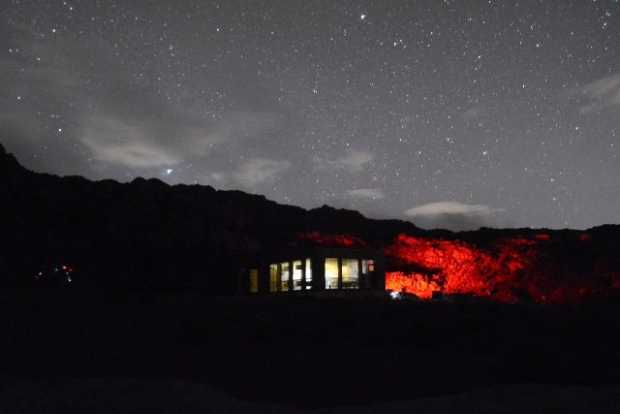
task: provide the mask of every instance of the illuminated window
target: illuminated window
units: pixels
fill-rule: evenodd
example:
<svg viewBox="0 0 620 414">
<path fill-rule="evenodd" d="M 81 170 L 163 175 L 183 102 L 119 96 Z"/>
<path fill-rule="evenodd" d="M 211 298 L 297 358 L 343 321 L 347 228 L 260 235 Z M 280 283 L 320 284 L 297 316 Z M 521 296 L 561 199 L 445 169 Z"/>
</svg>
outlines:
<svg viewBox="0 0 620 414">
<path fill-rule="evenodd" d="M 293 262 L 293 290 L 302 290 L 303 288 L 303 263 L 301 260 L 297 260 Z"/>
<path fill-rule="evenodd" d="M 362 261 L 362 274 L 368 274 L 374 271 L 375 263 L 374 265 L 374 260 L 370 259 L 365 259 L 363 260 Z"/>
<path fill-rule="evenodd" d="M 290 267 L 288 262 L 285 262 L 281 263 L 281 291 L 288 291 L 289 289 L 289 285 Z"/>
<path fill-rule="evenodd" d="M 306 272 L 305 277 L 306 275 L 306 284 L 305 289 L 309 291 L 312 287 L 312 269 L 311 260 L 312 259 L 309 258 L 305 259 Z"/>
<path fill-rule="evenodd" d="M 278 290 L 278 265 L 276 264 L 271 264 L 270 267 L 270 283 L 269 288 L 270 292 L 277 292 Z"/>
<path fill-rule="evenodd" d="M 258 291 L 258 269 L 251 269 L 249 273 L 249 289 L 250 293 L 257 293 Z"/>
<path fill-rule="evenodd" d="M 338 289 L 338 258 L 325 258 L 325 289 Z"/>
<path fill-rule="evenodd" d="M 354 259 L 342 258 L 342 285 L 343 289 L 359 289 L 359 264 L 358 259 Z"/>
</svg>

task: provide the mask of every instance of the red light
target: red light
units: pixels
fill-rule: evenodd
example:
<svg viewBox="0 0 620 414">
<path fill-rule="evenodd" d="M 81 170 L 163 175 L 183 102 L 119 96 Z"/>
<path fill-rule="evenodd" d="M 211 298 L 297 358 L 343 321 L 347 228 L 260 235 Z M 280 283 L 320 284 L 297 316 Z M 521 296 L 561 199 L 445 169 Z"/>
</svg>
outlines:
<svg viewBox="0 0 620 414">
<path fill-rule="evenodd" d="M 472 244 L 458 240 L 428 239 L 401 234 L 385 250 L 385 255 L 393 260 L 396 267 L 421 269 L 415 272 L 391 271 L 386 274 L 386 289 L 411 293 L 428 300 L 437 291 L 447 294 L 465 294 L 488 297 L 497 301 L 514 303 L 526 296 L 538 303 L 577 303 L 611 286 L 597 287 L 593 277 L 585 278 L 580 274 L 572 273 L 558 260 L 564 260 L 563 255 L 553 258 L 545 255 L 546 250 L 541 243 L 551 239 L 545 234 L 540 234 L 532 239 L 521 237 L 499 239 L 483 250 Z M 610 279 L 620 287 L 620 273 Z"/>
<path fill-rule="evenodd" d="M 575 259 L 555 243 L 548 243 L 554 238 L 548 233 L 538 233 L 531 235 L 499 238 L 488 242 L 482 247 L 463 240 L 420 237 L 400 234 L 383 250 L 386 257 L 387 272 L 385 276 L 386 290 L 410 293 L 426 299 L 431 299 L 434 291 L 446 294 L 464 294 L 483 297 L 502 302 L 513 303 L 527 299 L 539 303 L 577 303 L 596 296 L 604 296 L 611 293 L 610 289 L 620 289 L 620 270 L 604 258 L 597 259 L 587 267 L 572 266 L 571 261 Z M 366 242 L 354 236 L 346 235 L 324 235 L 318 232 L 301 234 L 299 239 L 308 240 L 319 245 L 347 247 L 367 246 Z M 581 233 L 576 240 L 564 242 L 571 249 L 570 243 L 588 242 L 593 239 L 589 233 Z M 372 263 L 367 266 L 372 272 Z"/>
<path fill-rule="evenodd" d="M 588 242 L 592 240 L 592 238 L 590 234 L 586 233 L 583 233 L 579 235 L 579 240 L 583 242 Z"/>
<path fill-rule="evenodd" d="M 321 246 L 344 247 L 361 247 L 366 246 L 366 242 L 355 236 L 342 234 L 322 234 L 317 231 L 297 235 L 299 239 L 308 241 Z"/>
</svg>

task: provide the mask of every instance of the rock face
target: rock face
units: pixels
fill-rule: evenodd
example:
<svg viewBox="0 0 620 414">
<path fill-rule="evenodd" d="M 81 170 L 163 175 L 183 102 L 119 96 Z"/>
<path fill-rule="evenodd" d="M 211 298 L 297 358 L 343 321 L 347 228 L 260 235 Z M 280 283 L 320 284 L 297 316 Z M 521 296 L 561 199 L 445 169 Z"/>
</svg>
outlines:
<svg viewBox="0 0 620 414">
<path fill-rule="evenodd" d="M 5 286 L 63 285 L 98 287 L 154 289 L 167 288 L 192 288 L 215 294 L 234 293 L 242 270 L 261 251 L 303 242 L 305 233 L 316 242 L 343 240 L 329 235 L 345 235 L 386 252 L 388 276 L 394 288 L 429 297 L 437 288 L 447 293 L 490 295 L 509 301 L 531 299 L 540 302 L 575 301 L 566 299 L 607 296 L 620 287 L 620 257 L 617 253 L 620 227 L 608 225 L 582 232 L 523 229 L 483 229 L 471 232 L 424 231 L 405 221 L 367 219 L 358 212 L 325 206 L 311 210 L 276 203 L 261 196 L 235 191 L 219 191 L 209 186 L 187 185 L 170 186 L 156 179 L 139 179 L 123 184 L 110 180 L 94 182 L 76 176 L 62 177 L 28 171 L 0 146 L 0 244 L 0 284 Z"/>
</svg>

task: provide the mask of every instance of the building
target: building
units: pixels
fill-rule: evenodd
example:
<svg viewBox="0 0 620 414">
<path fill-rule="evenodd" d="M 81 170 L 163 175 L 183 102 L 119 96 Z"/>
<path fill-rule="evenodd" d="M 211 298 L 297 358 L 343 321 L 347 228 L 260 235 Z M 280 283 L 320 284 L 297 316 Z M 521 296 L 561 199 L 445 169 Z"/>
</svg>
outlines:
<svg viewBox="0 0 620 414">
<path fill-rule="evenodd" d="M 269 253 L 248 269 L 241 284 L 243 293 L 272 293 L 285 292 L 366 290 L 385 291 L 385 277 L 383 256 L 377 251 L 370 249 L 313 247 L 305 248 L 288 249 Z"/>
</svg>

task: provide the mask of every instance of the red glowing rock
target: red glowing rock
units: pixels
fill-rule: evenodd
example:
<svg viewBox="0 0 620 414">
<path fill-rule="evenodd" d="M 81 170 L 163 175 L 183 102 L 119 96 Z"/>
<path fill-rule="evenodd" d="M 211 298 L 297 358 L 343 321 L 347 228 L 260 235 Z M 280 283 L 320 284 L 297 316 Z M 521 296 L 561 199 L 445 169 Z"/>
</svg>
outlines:
<svg viewBox="0 0 620 414">
<path fill-rule="evenodd" d="M 539 233 L 534 236 L 536 240 L 547 241 L 551 240 L 551 235 L 547 233 Z"/>
<path fill-rule="evenodd" d="M 366 242 L 355 236 L 343 234 L 323 234 L 317 231 L 303 233 L 298 235 L 298 239 L 305 240 L 317 245 L 332 247 L 366 247 Z"/>
<path fill-rule="evenodd" d="M 620 279 L 608 278 L 611 282 L 601 285 L 600 281 L 592 277 L 590 273 L 584 274 L 567 269 L 563 262 L 566 257 L 549 255 L 547 244 L 552 238 L 546 234 L 537 234 L 533 238 L 519 237 L 498 239 L 484 250 L 461 240 L 441 240 L 399 235 L 391 245 L 385 248 L 385 255 L 393 260 L 396 267 L 412 266 L 425 270 L 411 272 L 391 271 L 386 274 L 386 288 L 414 294 L 422 298 L 431 298 L 434 291 L 438 291 L 447 294 L 464 294 L 487 297 L 497 301 L 512 303 L 525 299 L 540 303 L 578 303 L 614 286 L 620 286 Z"/>
<path fill-rule="evenodd" d="M 400 234 L 383 250 L 387 260 L 386 285 L 387 290 L 413 294 L 424 299 L 432 299 L 434 291 L 449 295 L 470 295 L 507 303 L 514 303 L 526 300 L 538 303 L 578 303 L 590 298 L 604 296 L 613 289 L 620 289 L 620 272 L 607 261 L 588 260 L 575 262 L 574 257 L 583 254 L 580 242 L 591 241 L 591 235 L 582 232 L 574 242 L 563 242 L 547 233 L 538 233 L 526 236 L 500 237 L 480 247 L 471 242 L 455 239 L 443 239 Z M 318 232 L 302 234 L 300 238 L 323 246 L 356 247 L 368 246 L 366 242 L 354 236 L 346 235 L 325 235 Z M 581 268 L 574 268 L 572 263 L 581 263 Z"/>
</svg>

